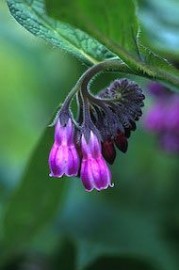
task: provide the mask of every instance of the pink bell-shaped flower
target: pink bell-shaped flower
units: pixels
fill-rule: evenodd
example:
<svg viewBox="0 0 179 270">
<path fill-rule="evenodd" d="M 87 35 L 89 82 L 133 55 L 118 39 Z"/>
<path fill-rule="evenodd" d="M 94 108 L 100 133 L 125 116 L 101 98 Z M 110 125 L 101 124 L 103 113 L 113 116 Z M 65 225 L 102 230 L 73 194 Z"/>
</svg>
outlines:
<svg viewBox="0 0 179 270">
<path fill-rule="evenodd" d="M 52 147 L 49 157 L 50 176 L 55 177 L 62 177 L 63 175 L 70 176 L 74 176 L 78 175 L 79 168 L 80 162 L 79 156 L 74 142 L 74 126 L 71 119 L 69 117 L 68 123 L 64 126 L 61 125 L 60 120 L 57 121 L 55 129 L 55 141 Z"/>
<path fill-rule="evenodd" d="M 101 150 L 101 144 L 95 134 L 91 131 L 90 134 L 89 140 L 87 141 L 83 133 L 81 140 L 82 154 L 83 155 L 80 175 L 84 186 L 87 192 L 88 191 L 93 191 L 91 190 L 96 189 L 99 191 L 103 189 L 107 189 L 109 186 L 112 187 L 111 180 L 111 174 L 109 169 L 102 155 Z"/>
</svg>

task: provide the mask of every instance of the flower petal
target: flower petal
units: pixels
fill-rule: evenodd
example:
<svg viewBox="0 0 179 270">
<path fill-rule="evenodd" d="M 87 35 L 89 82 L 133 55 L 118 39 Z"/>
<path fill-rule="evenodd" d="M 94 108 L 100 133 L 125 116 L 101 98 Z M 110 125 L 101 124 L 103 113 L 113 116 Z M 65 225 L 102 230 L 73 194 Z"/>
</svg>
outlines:
<svg viewBox="0 0 179 270">
<path fill-rule="evenodd" d="M 106 163 L 102 157 L 102 156 L 97 159 L 91 158 L 82 160 L 81 173 L 81 177 L 83 184 L 85 187 L 87 191 L 93 191 L 91 190 L 96 189 L 99 191 L 103 189 L 105 189 L 110 186 L 112 186 L 111 181 L 111 174 L 109 169 Z"/>
<path fill-rule="evenodd" d="M 74 176 L 78 175 L 80 162 L 79 156 L 77 151 L 74 145 L 72 145 L 72 146 L 68 148 L 68 159 L 67 164 L 65 170 L 65 174 L 68 176 Z"/>
<path fill-rule="evenodd" d="M 67 152 L 65 147 L 63 146 L 58 146 L 55 142 L 51 150 L 49 157 L 49 162 L 50 172 L 51 170 L 50 176 L 55 177 L 62 177 L 65 171 L 65 166 L 66 164 L 65 159 L 66 161 L 66 156 Z"/>
</svg>

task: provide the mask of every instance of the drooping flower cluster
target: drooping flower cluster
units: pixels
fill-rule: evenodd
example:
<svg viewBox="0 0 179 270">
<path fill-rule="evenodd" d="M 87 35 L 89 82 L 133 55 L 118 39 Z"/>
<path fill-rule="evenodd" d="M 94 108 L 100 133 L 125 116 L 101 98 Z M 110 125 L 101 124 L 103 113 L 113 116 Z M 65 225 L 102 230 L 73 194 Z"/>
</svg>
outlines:
<svg viewBox="0 0 179 270">
<path fill-rule="evenodd" d="M 154 100 L 154 104 L 150 108 L 146 114 L 145 119 L 144 117 L 144 122 L 146 129 L 156 134 L 160 145 L 165 151 L 172 153 L 179 153 L 179 95 L 170 91 L 170 90 L 158 83 L 153 82 L 149 86 L 149 91 L 153 94 Z"/>
<path fill-rule="evenodd" d="M 135 122 L 139 119 L 142 113 L 141 108 L 143 105 L 144 96 L 142 91 L 136 83 L 125 79 L 116 80 L 108 87 L 95 96 L 91 94 L 89 90 L 85 92 L 82 88 L 78 94 L 78 100 L 79 112 L 78 119 L 74 120 L 72 113 L 69 108 L 69 102 L 62 107 L 57 116 L 55 122 L 55 139 L 49 156 L 50 176 L 54 177 L 71 176 L 79 176 L 87 192 L 95 189 L 99 191 L 107 188 L 113 186 L 111 179 L 111 173 L 106 162 L 112 164 L 116 156 L 116 147 L 123 152 L 127 152 L 128 141 L 131 131 L 135 130 L 136 126 Z"/>
</svg>

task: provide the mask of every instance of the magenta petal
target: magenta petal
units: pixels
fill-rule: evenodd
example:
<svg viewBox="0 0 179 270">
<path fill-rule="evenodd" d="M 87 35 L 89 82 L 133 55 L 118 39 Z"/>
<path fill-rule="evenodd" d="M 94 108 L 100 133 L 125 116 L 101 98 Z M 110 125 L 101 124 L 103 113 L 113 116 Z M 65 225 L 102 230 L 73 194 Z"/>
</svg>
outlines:
<svg viewBox="0 0 179 270">
<path fill-rule="evenodd" d="M 87 142 L 83 133 L 81 141 L 83 157 L 86 157 L 90 155 L 91 156 L 94 158 L 95 157 L 97 158 L 101 153 L 101 144 L 98 139 L 92 131 L 90 133 L 90 137 L 88 142 Z"/>
<path fill-rule="evenodd" d="M 64 156 L 65 152 L 63 148 L 65 147 L 59 147 L 55 142 L 51 150 L 49 157 L 49 163 L 50 171 L 50 176 L 55 177 L 62 177 L 62 176 L 64 173 Z"/>
<path fill-rule="evenodd" d="M 55 143 L 50 153 L 49 160 L 50 171 L 51 170 L 50 176 L 57 177 L 61 177 L 64 175 L 70 176 L 74 176 L 78 174 L 79 166 L 79 159 L 78 154 L 74 146 L 69 147 L 64 145 L 58 146 Z"/>
<path fill-rule="evenodd" d="M 51 171 L 50 176 L 56 177 L 60 177 L 64 175 L 70 176 L 74 176 L 78 174 L 80 162 L 79 155 L 76 149 L 74 142 L 74 126 L 71 119 L 69 119 L 67 124 L 66 126 L 62 126 L 59 119 L 57 120 L 55 131 L 55 142 L 51 150 L 49 157 L 49 161 L 50 171 Z"/>
<path fill-rule="evenodd" d="M 98 190 L 100 190 L 108 188 L 110 186 L 114 186 L 111 183 L 111 174 L 109 169 L 106 163 L 103 158 L 101 158 L 97 159 L 97 160 L 99 171 L 99 177 L 97 177 L 95 181 L 97 191 Z"/>
<path fill-rule="evenodd" d="M 92 156 L 97 158 L 101 153 L 101 144 L 98 139 L 92 131 L 91 131 L 90 135 L 89 146 L 90 147 Z"/>
<path fill-rule="evenodd" d="M 94 189 L 100 190 L 105 189 L 109 186 L 113 186 L 111 184 L 111 175 L 108 167 L 105 161 L 102 156 L 101 151 L 101 143 L 92 131 L 91 130 L 89 141 L 87 142 L 85 137 L 86 136 L 82 135 L 82 152 L 83 156 L 80 175 L 83 183 L 83 184 L 88 192 Z"/>
<path fill-rule="evenodd" d="M 79 168 L 79 164 L 80 162 L 78 154 L 76 149 L 75 146 L 67 147 L 69 146 L 63 145 L 59 146 L 55 143 L 52 148 L 49 156 L 49 160 L 50 172 L 51 170 L 50 176 L 55 177 L 61 177 L 64 175 L 71 176 L 75 176 L 78 174 Z"/>
<path fill-rule="evenodd" d="M 61 126 L 60 121 L 61 120 L 58 120 L 55 127 L 55 142 L 59 145 L 61 145 L 65 140 L 66 142 L 66 127 Z"/>
<path fill-rule="evenodd" d="M 79 156 L 76 149 L 74 145 L 72 145 L 72 146 L 68 148 L 68 160 L 66 166 L 65 174 L 68 176 L 74 176 L 78 175 L 79 168 L 80 162 Z"/>
<path fill-rule="evenodd" d="M 81 177 L 83 184 L 88 192 L 94 189 L 100 190 L 105 189 L 110 186 L 112 186 L 111 181 L 111 174 L 107 165 L 102 156 L 97 159 L 91 158 L 85 160 L 85 159 L 82 160 L 81 173 Z"/>
<path fill-rule="evenodd" d="M 81 171 L 80 175 L 81 175 L 82 182 L 87 192 L 88 191 L 92 191 L 94 188 L 93 178 L 90 175 L 91 168 L 89 162 L 87 160 L 83 160 L 81 166 Z"/>
<path fill-rule="evenodd" d="M 68 145 L 73 144 L 74 136 L 74 126 L 71 119 L 69 117 L 69 120 L 66 126 L 66 138 Z"/>
<path fill-rule="evenodd" d="M 59 119 L 58 121 L 57 121 L 55 129 L 55 140 L 59 145 L 64 144 L 69 144 L 73 143 L 74 131 L 74 127 L 71 119 L 69 119 L 67 124 L 66 126 L 62 126 Z"/>
</svg>

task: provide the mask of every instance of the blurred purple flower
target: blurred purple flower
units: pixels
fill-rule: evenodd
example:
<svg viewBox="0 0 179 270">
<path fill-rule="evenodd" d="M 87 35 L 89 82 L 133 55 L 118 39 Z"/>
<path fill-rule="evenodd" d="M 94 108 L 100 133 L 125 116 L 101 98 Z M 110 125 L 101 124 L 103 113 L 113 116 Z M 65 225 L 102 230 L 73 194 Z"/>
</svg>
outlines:
<svg viewBox="0 0 179 270">
<path fill-rule="evenodd" d="M 160 97 L 158 98 L 162 97 L 164 98 L 169 97 L 167 96 L 171 94 L 171 90 L 170 92 L 169 89 L 162 85 L 156 82 L 151 82 L 148 86 L 148 88 L 151 94 L 152 94 L 156 97 Z"/>
<path fill-rule="evenodd" d="M 149 85 L 149 89 L 154 95 L 155 99 L 154 103 L 148 111 L 144 119 L 145 128 L 150 131 L 156 134 L 159 141 L 161 147 L 168 152 L 173 153 L 179 153 L 179 95 L 171 92 L 168 89 L 157 83 L 153 83 Z"/>
<path fill-rule="evenodd" d="M 151 131 L 156 132 L 161 132 L 165 131 L 165 123 L 164 119 L 166 115 L 166 104 L 165 104 L 161 101 L 159 101 L 154 104 L 153 105 L 147 113 L 145 119 L 145 127 Z"/>
<path fill-rule="evenodd" d="M 168 134 L 167 132 L 163 134 L 164 135 L 160 137 L 160 144 L 163 149 L 165 149 L 165 151 L 172 153 L 179 153 L 179 134 L 172 134 L 169 132 Z"/>
</svg>

